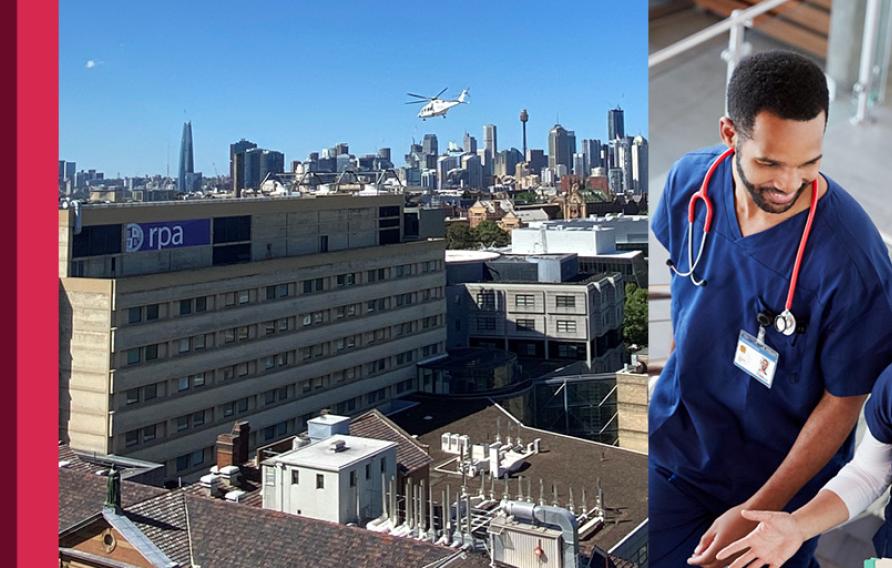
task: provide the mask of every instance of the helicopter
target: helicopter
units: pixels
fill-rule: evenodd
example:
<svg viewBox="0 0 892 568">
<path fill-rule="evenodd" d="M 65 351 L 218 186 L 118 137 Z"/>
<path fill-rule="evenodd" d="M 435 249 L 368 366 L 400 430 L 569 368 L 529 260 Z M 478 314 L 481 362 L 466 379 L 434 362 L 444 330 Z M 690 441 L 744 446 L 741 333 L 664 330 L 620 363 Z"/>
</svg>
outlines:
<svg viewBox="0 0 892 568">
<path fill-rule="evenodd" d="M 468 104 L 467 98 L 469 94 L 469 89 L 463 89 L 457 99 L 442 99 L 438 98 L 448 89 L 446 87 L 433 97 L 428 97 L 412 93 L 407 93 L 407 95 L 421 99 L 416 101 L 410 101 L 404 104 L 418 104 L 426 102 L 419 112 L 417 116 L 423 120 L 437 116 L 441 116 L 445 118 L 448 111 L 452 108 L 460 104 Z"/>
</svg>

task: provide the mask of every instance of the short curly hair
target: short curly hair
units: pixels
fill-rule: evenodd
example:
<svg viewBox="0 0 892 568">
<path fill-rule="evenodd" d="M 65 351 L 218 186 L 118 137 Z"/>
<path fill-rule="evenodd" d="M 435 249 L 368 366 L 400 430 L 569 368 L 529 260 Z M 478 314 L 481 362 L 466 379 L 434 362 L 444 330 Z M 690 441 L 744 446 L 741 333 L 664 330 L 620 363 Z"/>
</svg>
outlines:
<svg viewBox="0 0 892 568">
<path fill-rule="evenodd" d="M 823 110 L 826 124 L 829 111 L 829 93 L 825 76 L 820 67 L 806 57 L 789 51 L 774 50 L 751 55 L 741 60 L 735 68 L 727 88 L 727 103 L 728 113 L 738 132 L 747 137 L 751 135 L 756 116 L 763 111 L 768 111 L 784 119 L 806 121 L 815 119 Z"/>
</svg>

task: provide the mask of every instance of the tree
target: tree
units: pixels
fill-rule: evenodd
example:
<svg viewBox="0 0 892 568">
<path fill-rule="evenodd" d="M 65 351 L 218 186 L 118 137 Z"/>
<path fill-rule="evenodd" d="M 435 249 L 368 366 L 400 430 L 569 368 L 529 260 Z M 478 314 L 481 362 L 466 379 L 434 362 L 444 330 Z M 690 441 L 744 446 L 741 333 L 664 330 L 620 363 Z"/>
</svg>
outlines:
<svg viewBox="0 0 892 568">
<path fill-rule="evenodd" d="M 476 241 L 486 247 L 492 246 L 501 247 L 510 244 L 510 236 L 507 232 L 502 230 L 494 221 L 488 220 L 481 222 L 476 228 L 472 230 Z"/>
<path fill-rule="evenodd" d="M 648 343 L 648 300 L 647 289 L 638 287 L 635 283 L 627 283 L 625 289 L 625 297 L 623 330 L 624 338 L 627 344 L 636 344 L 639 346 L 646 346 Z"/>
<path fill-rule="evenodd" d="M 464 249 L 473 248 L 476 243 L 474 235 L 466 223 L 453 223 L 448 226 L 446 237 L 448 249 Z"/>
</svg>

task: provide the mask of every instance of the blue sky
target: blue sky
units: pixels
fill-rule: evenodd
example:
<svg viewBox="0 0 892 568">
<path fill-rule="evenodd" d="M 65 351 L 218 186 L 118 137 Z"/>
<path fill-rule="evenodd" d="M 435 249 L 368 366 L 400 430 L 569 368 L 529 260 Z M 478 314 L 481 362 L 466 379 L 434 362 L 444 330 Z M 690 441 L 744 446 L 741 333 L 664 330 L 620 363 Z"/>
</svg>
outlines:
<svg viewBox="0 0 892 568">
<path fill-rule="evenodd" d="M 427 131 L 437 134 L 442 150 L 450 140 L 461 144 L 465 130 L 482 142 L 482 125 L 497 124 L 499 149 L 521 146 L 520 109 L 529 110 L 528 146 L 547 149 L 547 131 L 558 120 L 582 138 L 606 138 L 606 110 L 619 103 L 625 111 L 626 134 L 647 134 L 647 9 L 645 0 L 612 0 L 480 2 L 341 1 L 337 2 L 152 1 L 60 0 L 60 159 L 77 161 L 78 169 L 95 168 L 108 176 L 165 173 L 169 159 L 171 174 L 176 175 L 182 122 L 192 120 L 196 169 L 208 175 L 228 172 L 228 145 L 242 137 L 285 153 L 286 163 L 339 142 L 349 142 L 351 154 L 364 154 L 389 145 L 398 166 L 413 137 L 419 141 Z M 420 105 L 405 105 L 407 91 L 431 95 L 448 86 L 445 96 L 455 97 L 463 87 L 470 87 L 471 103 L 452 110 L 446 119 L 422 121 L 415 116 Z"/>
</svg>

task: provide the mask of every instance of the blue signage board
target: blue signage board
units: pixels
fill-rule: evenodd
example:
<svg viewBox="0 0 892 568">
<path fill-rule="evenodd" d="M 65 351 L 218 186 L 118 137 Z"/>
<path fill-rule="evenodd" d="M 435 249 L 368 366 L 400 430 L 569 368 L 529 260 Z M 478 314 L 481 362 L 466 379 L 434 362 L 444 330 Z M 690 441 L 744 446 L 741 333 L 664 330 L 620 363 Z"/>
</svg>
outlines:
<svg viewBox="0 0 892 568">
<path fill-rule="evenodd" d="M 124 225 L 125 252 L 136 252 L 205 245 L 210 244 L 210 219 L 205 219 L 148 223 L 132 223 Z"/>
</svg>

